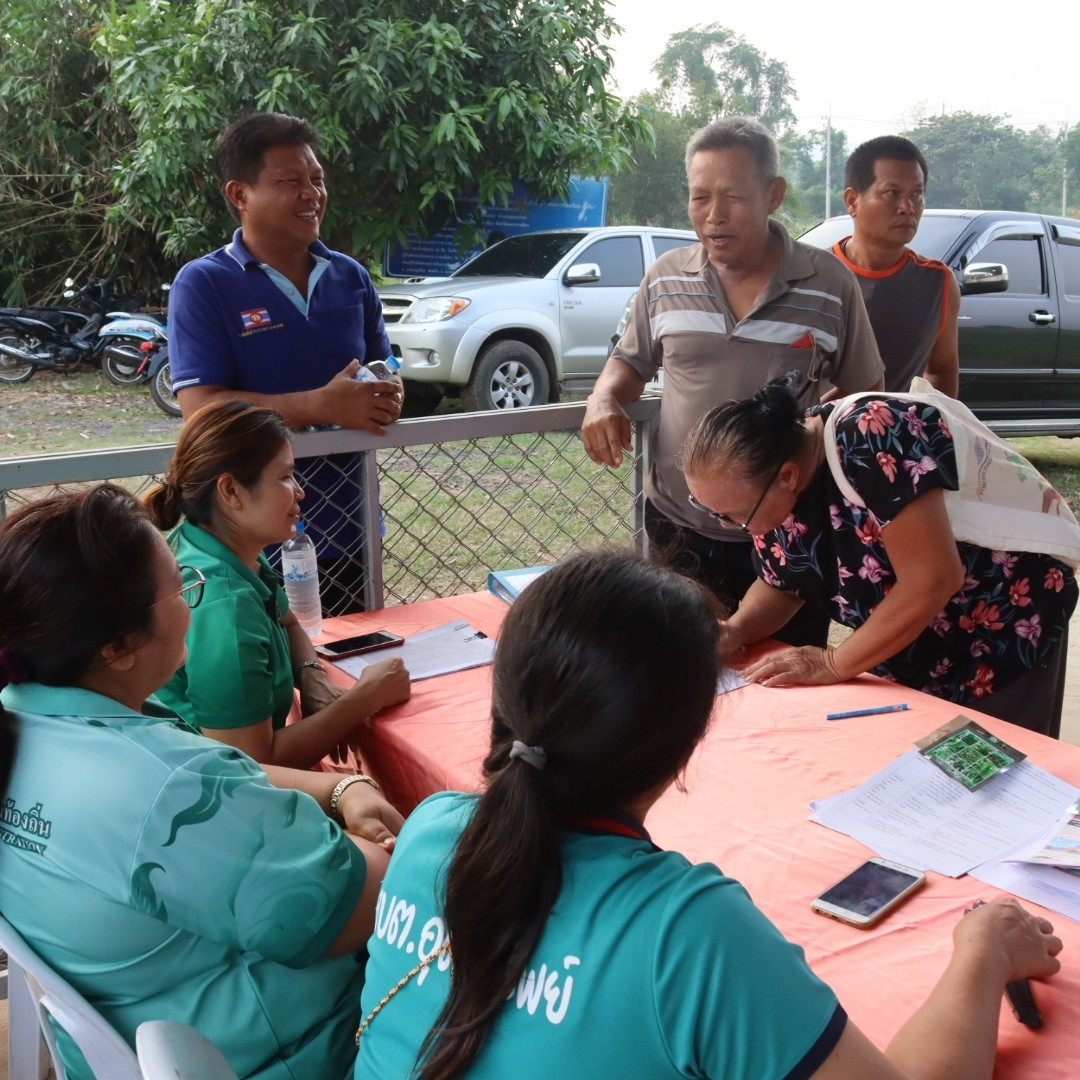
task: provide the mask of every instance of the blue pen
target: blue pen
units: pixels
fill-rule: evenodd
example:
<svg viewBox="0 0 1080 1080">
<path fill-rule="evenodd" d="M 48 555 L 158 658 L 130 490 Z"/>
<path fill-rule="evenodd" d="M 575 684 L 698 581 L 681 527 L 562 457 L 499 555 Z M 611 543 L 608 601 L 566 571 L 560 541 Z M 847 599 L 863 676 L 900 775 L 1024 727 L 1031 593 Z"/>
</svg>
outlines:
<svg viewBox="0 0 1080 1080">
<path fill-rule="evenodd" d="M 856 710 L 827 714 L 826 720 L 834 720 L 888 713 L 907 710 L 910 707 L 906 704 L 892 705 Z"/>
</svg>

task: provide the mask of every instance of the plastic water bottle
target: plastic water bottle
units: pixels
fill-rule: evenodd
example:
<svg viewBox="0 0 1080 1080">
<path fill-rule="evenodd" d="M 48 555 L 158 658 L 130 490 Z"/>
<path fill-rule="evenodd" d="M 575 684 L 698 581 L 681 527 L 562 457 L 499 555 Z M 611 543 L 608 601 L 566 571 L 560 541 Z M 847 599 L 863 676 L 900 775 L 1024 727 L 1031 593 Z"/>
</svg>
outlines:
<svg viewBox="0 0 1080 1080">
<path fill-rule="evenodd" d="M 401 366 L 397 357 L 390 355 L 383 360 L 376 360 L 360 367 L 354 378 L 359 381 L 371 382 L 376 381 L 388 381 L 396 378 Z"/>
<path fill-rule="evenodd" d="M 281 550 L 281 564 L 285 590 L 290 609 L 296 616 L 299 623 L 309 637 L 313 638 L 321 632 L 323 621 L 320 594 L 320 587 L 315 546 L 311 538 L 304 530 L 304 521 L 297 522 L 295 536 L 283 544 Z"/>
</svg>

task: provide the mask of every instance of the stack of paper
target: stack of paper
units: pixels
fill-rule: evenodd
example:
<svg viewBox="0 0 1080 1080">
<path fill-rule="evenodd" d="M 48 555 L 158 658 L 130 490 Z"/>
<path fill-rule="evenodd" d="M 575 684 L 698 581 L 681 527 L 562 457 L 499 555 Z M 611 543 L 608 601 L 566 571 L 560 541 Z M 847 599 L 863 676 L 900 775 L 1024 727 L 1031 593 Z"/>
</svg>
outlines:
<svg viewBox="0 0 1080 1080">
<path fill-rule="evenodd" d="M 407 638 L 403 644 L 334 661 L 335 667 L 358 679 L 366 666 L 398 656 L 402 660 L 414 681 L 484 665 L 491 662 L 496 642 L 462 620 L 445 624 Z"/>
<path fill-rule="evenodd" d="M 1030 844 L 1058 821 L 1063 808 L 1075 801 L 1080 791 L 1026 760 L 974 792 L 945 776 L 913 748 L 854 789 L 813 804 L 812 820 L 852 836 L 883 855 L 919 869 L 931 869 L 954 878 L 993 858 L 997 858 L 1023 844 Z"/>
</svg>

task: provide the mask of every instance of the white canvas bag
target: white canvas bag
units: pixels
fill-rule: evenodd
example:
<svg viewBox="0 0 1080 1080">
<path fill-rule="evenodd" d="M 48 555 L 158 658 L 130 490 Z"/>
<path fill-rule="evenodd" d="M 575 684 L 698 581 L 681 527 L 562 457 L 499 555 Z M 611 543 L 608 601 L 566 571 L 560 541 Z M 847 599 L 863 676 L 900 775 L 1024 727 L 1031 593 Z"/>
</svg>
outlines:
<svg viewBox="0 0 1080 1080">
<path fill-rule="evenodd" d="M 959 487 L 957 491 L 944 490 L 945 504 L 955 538 L 994 550 L 1035 552 L 1049 555 L 1075 568 L 1080 564 L 1080 526 L 1065 501 L 1054 488 L 1026 459 L 986 427 L 963 403 L 936 390 L 925 379 L 914 378 L 910 393 L 868 392 L 839 399 L 825 424 L 825 454 L 832 475 L 843 496 L 855 506 L 865 507 L 865 503 L 850 484 L 842 469 L 835 433 L 837 418 L 852 404 L 861 400 L 886 397 L 909 403 L 931 404 L 942 413 L 954 441 Z"/>
</svg>

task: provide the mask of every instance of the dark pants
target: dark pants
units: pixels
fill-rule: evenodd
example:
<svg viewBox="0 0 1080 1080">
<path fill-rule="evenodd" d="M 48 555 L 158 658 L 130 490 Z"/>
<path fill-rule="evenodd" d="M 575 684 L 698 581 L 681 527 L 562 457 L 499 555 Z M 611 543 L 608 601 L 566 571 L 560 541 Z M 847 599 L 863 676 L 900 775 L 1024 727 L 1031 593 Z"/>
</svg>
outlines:
<svg viewBox="0 0 1080 1080">
<path fill-rule="evenodd" d="M 727 613 L 733 613 L 747 590 L 756 579 L 749 542 L 715 540 L 674 523 L 663 515 L 650 503 L 646 501 L 645 520 L 652 560 L 668 567 L 703 584 L 714 593 Z M 774 635 L 780 641 L 793 646 L 811 645 L 824 648 L 827 644 L 830 620 L 828 614 L 804 604 L 781 630 Z"/>
<path fill-rule="evenodd" d="M 998 691 L 979 701 L 975 707 L 987 714 L 1055 739 L 1059 738 L 1065 681 L 1065 676 L 1068 647 L 1068 625 L 1063 636 L 1044 661 Z"/>
</svg>

